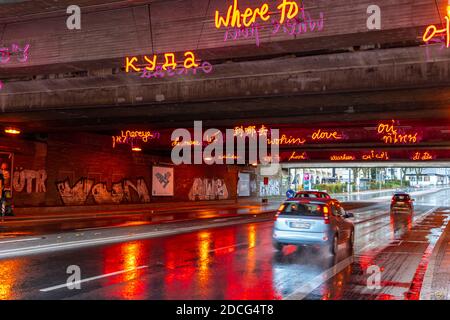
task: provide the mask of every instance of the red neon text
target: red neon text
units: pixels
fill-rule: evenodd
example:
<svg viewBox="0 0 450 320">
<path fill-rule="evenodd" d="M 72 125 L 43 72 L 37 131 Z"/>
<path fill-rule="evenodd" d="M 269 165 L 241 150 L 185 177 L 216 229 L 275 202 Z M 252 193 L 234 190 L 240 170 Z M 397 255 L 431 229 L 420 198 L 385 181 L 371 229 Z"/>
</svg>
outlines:
<svg viewBox="0 0 450 320">
<path fill-rule="evenodd" d="M 288 161 L 297 160 L 305 160 L 307 159 L 307 155 L 306 152 L 302 152 L 301 154 L 297 154 L 294 150 L 294 152 L 292 152 L 291 156 L 290 156 Z"/>
<path fill-rule="evenodd" d="M 433 160 L 433 156 L 428 152 L 417 152 L 413 155 L 412 160 L 415 161 L 422 161 Z"/>
<path fill-rule="evenodd" d="M 330 158 L 331 161 L 352 161 L 356 159 L 355 156 L 351 155 L 344 154 L 340 155 L 332 155 Z"/>
<path fill-rule="evenodd" d="M 180 67 L 187 69 L 197 68 L 199 65 L 194 53 L 190 51 L 184 52 L 184 58 L 182 63 L 177 62 L 176 58 L 174 53 L 164 53 L 164 62 L 161 66 L 162 70 L 166 71 L 169 70 L 174 70 Z M 157 64 L 158 58 L 156 55 L 151 56 L 153 57 L 143 56 L 144 62 L 140 63 L 138 57 L 134 56 L 130 57 L 126 57 L 125 64 L 125 69 L 126 73 L 134 71 L 136 72 L 145 71 L 155 71 L 157 67 L 158 63 Z"/>
<path fill-rule="evenodd" d="M 389 160 L 389 156 L 388 152 L 376 152 L 373 150 L 371 150 L 370 153 L 366 154 L 365 153 L 362 157 L 362 160 L 368 161 L 369 160 Z"/>
<path fill-rule="evenodd" d="M 337 133 L 339 132 L 333 131 L 334 132 L 328 131 L 323 131 L 320 129 L 319 129 L 312 134 L 312 140 L 338 140 L 342 139 L 342 136 Z"/>
<path fill-rule="evenodd" d="M 382 139 L 385 144 L 413 144 L 418 142 L 418 132 L 408 133 L 399 133 L 395 125 L 395 121 L 393 119 L 391 123 L 380 123 L 377 128 L 377 133 L 382 135 Z"/>
</svg>

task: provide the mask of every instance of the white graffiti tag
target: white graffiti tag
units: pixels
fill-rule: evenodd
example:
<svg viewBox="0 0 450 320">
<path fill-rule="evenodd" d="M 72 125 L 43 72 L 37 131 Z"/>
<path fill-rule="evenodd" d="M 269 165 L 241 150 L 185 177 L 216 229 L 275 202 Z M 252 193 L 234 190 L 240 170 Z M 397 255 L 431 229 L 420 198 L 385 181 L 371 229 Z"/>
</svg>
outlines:
<svg viewBox="0 0 450 320">
<path fill-rule="evenodd" d="M 13 181 L 13 187 L 15 191 L 20 192 L 24 191 L 26 186 L 26 192 L 29 193 L 35 192 L 38 193 L 46 193 L 46 186 L 47 174 L 46 170 L 25 170 L 21 169 L 14 172 Z M 33 192 L 33 181 L 35 181 L 34 185 L 36 185 Z"/>
<path fill-rule="evenodd" d="M 203 178 L 205 179 L 197 178 L 196 177 L 189 193 L 189 198 L 191 201 L 200 200 L 217 200 L 228 199 L 229 195 L 226 185 L 223 179 L 211 179 Z"/>
</svg>

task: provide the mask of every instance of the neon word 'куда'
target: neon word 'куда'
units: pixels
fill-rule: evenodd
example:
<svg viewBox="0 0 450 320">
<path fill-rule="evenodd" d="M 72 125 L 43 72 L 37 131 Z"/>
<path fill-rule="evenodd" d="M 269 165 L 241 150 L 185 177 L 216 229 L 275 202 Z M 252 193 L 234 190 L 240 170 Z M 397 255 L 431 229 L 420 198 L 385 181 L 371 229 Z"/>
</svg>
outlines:
<svg viewBox="0 0 450 320">
<path fill-rule="evenodd" d="M 429 25 L 423 35 L 423 41 L 427 43 L 437 35 L 445 35 L 446 37 L 446 47 L 449 48 L 450 46 L 450 6 L 447 6 L 447 14 L 445 17 L 445 28 L 440 29 L 435 25 Z"/>
<path fill-rule="evenodd" d="M 158 57 L 154 54 L 151 58 L 145 55 L 143 57 L 144 62 L 141 64 L 139 64 L 139 59 L 135 56 L 130 57 L 126 57 L 125 66 L 125 70 L 127 73 L 131 71 L 139 72 L 143 70 L 152 71 L 156 70 Z M 174 53 L 164 53 L 164 63 L 162 66 L 162 70 L 175 70 L 179 65 L 176 60 Z M 190 51 L 184 52 L 184 60 L 182 66 L 186 69 L 190 69 L 198 67 L 199 65 L 196 60 L 195 54 Z M 139 67 L 143 65 L 145 66 L 143 68 Z"/>
<path fill-rule="evenodd" d="M 219 10 L 215 10 L 215 26 L 218 30 L 222 27 L 248 27 L 255 23 L 258 18 L 265 22 L 271 18 L 271 14 L 269 11 L 269 5 L 266 3 L 262 4 L 259 8 L 251 9 L 253 8 L 247 8 L 241 12 L 238 7 L 238 0 L 234 0 L 232 5 L 229 6 L 225 17 L 221 16 Z M 277 7 L 280 13 L 279 23 L 283 24 L 286 19 L 294 19 L 298 14 L 300 9 L 297 3 L 294 1 L 283 0 Z"/>
</svg>

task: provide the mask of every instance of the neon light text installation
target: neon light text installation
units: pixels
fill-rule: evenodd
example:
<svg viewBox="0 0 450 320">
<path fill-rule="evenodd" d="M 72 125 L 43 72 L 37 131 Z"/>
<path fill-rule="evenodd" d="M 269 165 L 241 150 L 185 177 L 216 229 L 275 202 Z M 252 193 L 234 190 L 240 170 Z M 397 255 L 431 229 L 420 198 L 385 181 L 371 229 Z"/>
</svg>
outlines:
<svg viewBox="0 0 450 320">
<path fill-rule="evenodd" d="M 412 156 L 412 160 L 415 161 L 425 161 L 432 160 L 435 158 L 428 152 L 417 152 Z"/>
<path fill-rule="evenodd" d="M 307 154 L 306 152 L 303 152 L 299 154 L 298 155 L 296 151 L 293 151 L 288 160 L 288 161 L 297 160 L 306 160 L 308 159 Z"/>
<path fill-rule="evenodd" d="M 310 13 L 306 12 L 302 7 L 300 10 L 300 14 L 292 19 L 287 20 L 281 24 L 277 19 L 272 19 L 268 36 L 276 35 L 282 32 L 292 36 L 296 36 L 316 31 L 319 32 L 323 30 L 324 24 L 324 14 L 320 12 L 320 19 L 312 19 Z M 259 34 L 264 30 L 268 30 L 263 26 L 255 23 L 248 27 L 232 27 L 227 29 L 224 34 L 224 42 L 231 40 L 247 39 L 254 38 L 257 46 L 259 47 L 261 35 Z"/>
<path fill-rule="evenodd" d="M 141 78 L 148 78 L 170 76 L 168 77 L 186 75 L 190 72 L 195 75 L 199 69 L 205 73 L 211 73 L 213 68 L 210 62 L 198 60 L 193 52 L 188 51 L 183 54 L 183 62 L 177 62 L 176 57 L 174 53 L 165 53 L 163 56 L 163 63 L 158 63 L 158 55 L 153 55 L 150 57 L 146 55 L 143 56 L 143 61 L 140 62 L 138 56 L 125 57 L 125 72 L 142 72 Z"/>
<path fill-rule="evenodd" d="M 266 22 L 271 18 L 271 14 L 269 4 L 265 3 L 258 8 L 253 9 L 251 8 L 246 8 L 242 11 L 239 9 L 238 0 L 234 0 L 232 5 L 229 6 L 225 16 L 221 16 L 219 10 L 215 10 L 215 26 L 218 30 L 222 27 L 236 27 L 241 28 L 242 26 L 249 27 L 257 21 L 257 19 Z M 298 14 L 300 9 L 298 4 L 294 1 L 283 0 L 282 3 L 277 6 L 280 16 L 279 21 L 280 25 L 284 23 L 286 19 L 294 19 Z"/>
<path fill-rule="evenodd" d="M 341 135 L 336 131 L 328 131 L 320 129 L 315 131 L 314 131 L 312 135 L 312 139 L 313 141 L 322 140 L 339 140 L 343 139 L 342 135 Z"/>
<path fill-rule="evenodd" d="M 384 152 L 376 152 L 373 150 L 372 149 L 369 153 L 365 154 L 362 155 L 362 160 L 366 161 L 375 160 L 390 160 L 388 152 L 382 151 Z"/>
<path fill-rule="evenodd" d="M 422 37 L 423 41 L 427 43 L 437 36 L 443 37 L 447 40 L 445 40 L 446 46 L 448 49 L 450 46 L 450 6 L 447 6 L 447 14 L 445 17 L 445 27 L 440 29 L 435 25 L 431 25 L 427 27 Z"/>
<path fill-rule="evenodd" d="M 392 120 L 391 123 L 379 123 L 377 129 L 377 133 L 382 136 L 382 141 L 386 144 L 414 144 L 418 142 L 418 132 L 407 133 L 405 132 L 400 132 L 400 129 L 398 129 L 394 120 Z"/>
<path fill-rule="evenodd" d="M 334 155 L 330 156 L 330 160 L 333 161 L 352 161 L 356 160 L 356 157 L 352 155 L 350 155 L 343 153 L 345 154 Z"/>
<path fill-rule="evenodd" d="M 158 132 L 146 131 L 132 131 L 128 130 L 124 132 L 122 129 L 121 134 L 122 135 L 116 136 L 112 136 L 112 147 L 115 148 L 117 144 L 126 144 L 131 146 L 132 147 L 140 143 L 147 143 L 151 140 L 160 138 L 160 133 Z"/>
<path fill-rule="evenodd" d="M 0 63 L 5 64 L 9 62 L 10 62 L 12 54 L 13 55 L 17 55 L 17 61 L 21 63 L 24 63 L 28 61 L 30 44 L 26 44 L 22 49 L 16 44 L 12 44 L 11 47 L 0 47 Z"/>
</svg>

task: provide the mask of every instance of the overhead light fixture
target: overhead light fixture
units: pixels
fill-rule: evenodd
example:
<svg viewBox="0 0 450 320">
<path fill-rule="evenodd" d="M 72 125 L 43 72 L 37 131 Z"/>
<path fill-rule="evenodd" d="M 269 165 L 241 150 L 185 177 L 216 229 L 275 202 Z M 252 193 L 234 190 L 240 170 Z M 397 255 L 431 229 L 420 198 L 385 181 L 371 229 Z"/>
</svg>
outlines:
<svg viewBox="0 0 450 320">
<path fill-rule="evenodd" d="M 15 135 L 19 135 L 21 132 L 20 130 L 16 128 L 8 127 L 9 128 L 5 128 L 4 132 L 7 134 Z"/>
<path fill-rule="evenodd" d="M 143 150 L 139 147 L 133 147 L 132 150 L 134 152 L 140 152 Z"/>
</svg>

